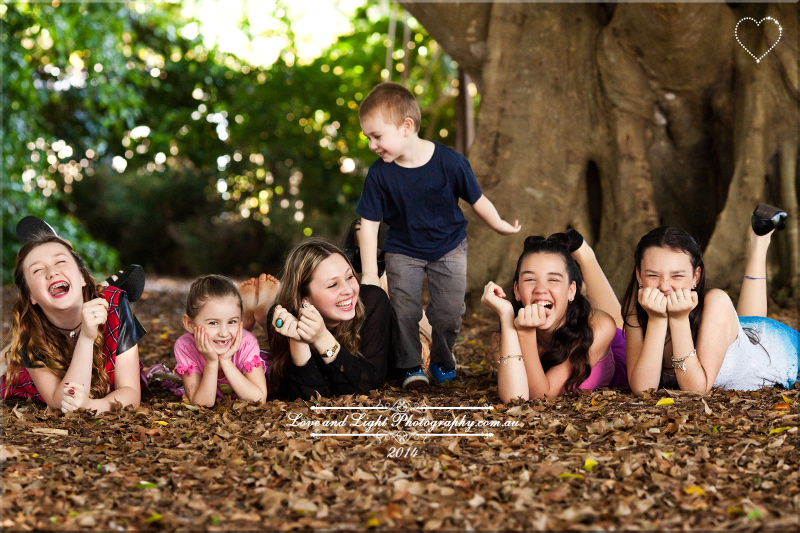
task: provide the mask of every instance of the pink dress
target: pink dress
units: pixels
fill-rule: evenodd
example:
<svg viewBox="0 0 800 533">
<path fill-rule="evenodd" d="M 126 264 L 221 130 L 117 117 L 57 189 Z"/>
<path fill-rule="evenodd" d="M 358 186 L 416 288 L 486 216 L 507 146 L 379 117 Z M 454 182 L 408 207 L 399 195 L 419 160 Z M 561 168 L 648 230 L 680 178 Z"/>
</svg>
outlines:
<svg viewBox="0 0 800 533">
<path fill-rule="evenodd" d="M 627 378 L 625 337 L 622 330 L 618 329 L 611 343 L 608 353 L 592 367 L 590 375 L 578 388 L 585 390 L 593 390 L 604 387 L 624 388 L 629 386 Z"/>
<path fill-rule="evenodd" d="M 175 373 L 179 375 L 197 373 L 202 375 L 205 368 L 205 359 L 196 348 L 193 334 L 186 333 L 176 341 L 174 351 L 176 362 Z M 248 331 L 243 330 L 240 348 L 233 356 L 233 364 L 244 374 L 252 372 L 255 367 L 265 369 L 265 365 L 259 350 L 258 342 L 255 336 Z M 225 376 L 217 379 L 217 395 L 221 397 L 225 394 L 230 394 L 233 390 Z"/>
</svg>

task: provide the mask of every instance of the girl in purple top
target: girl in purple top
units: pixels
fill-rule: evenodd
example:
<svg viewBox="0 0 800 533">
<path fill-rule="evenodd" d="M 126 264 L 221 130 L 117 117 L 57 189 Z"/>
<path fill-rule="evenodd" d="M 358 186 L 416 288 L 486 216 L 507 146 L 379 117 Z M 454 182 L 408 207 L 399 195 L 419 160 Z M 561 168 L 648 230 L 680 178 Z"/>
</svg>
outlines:
<svg viewBox="0 0 800 533">
<path fill-rule="evenodd" d="M 264 403 L 267 396 L 267 388 L 264 363 L 255 336 L 243 328 L 242 318 L 243 310 L 242 299 L 234 283 L 224 276 L 209 275 L 198 278 L 191 286 L 187 300 L 186 313 L 183 317 L 183 324 L 188 333 L 179 338 L 174 349 L 177 366 L 174 373 L 182 376 L 187 397 L 191 403 L 211 407 L 222 392 L 233 392 L 241 399 Z"/>
<path fill-rule="evenodd" d="M 535 236 L 526 238 L 523 252 L 518 261 L 514 280 L 512 301 L 507 300 L 504 290 L 492 281 L 485 286 L 482 303 L 499 315 L 501 327 L 499 353 L 494 354 L 498 369 L 498 386 L 501 400 L 553 397 L 578 388 L 591 389 L 607 386 L 627 386 L 624 343 L 619 327 L 622 323 L 620 304 L 588 245 L 576 231 L 570 230 L 568 234 L 555 234 L 547 238 Z M 586 296 L 581 292 L 586 275 Z"/>
</svg>

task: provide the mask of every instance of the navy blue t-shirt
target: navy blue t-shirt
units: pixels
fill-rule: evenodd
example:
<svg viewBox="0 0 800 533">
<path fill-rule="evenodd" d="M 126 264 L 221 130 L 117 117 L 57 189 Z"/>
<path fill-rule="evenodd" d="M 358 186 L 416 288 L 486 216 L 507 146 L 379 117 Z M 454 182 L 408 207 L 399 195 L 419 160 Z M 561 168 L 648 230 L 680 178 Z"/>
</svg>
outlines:
<svg viewBox="0 0 800 533">
<path fill-rule="evenodd" d="M 436 261 L 455 248 L 466 236 L 467 222 L 458 204 L 460 197 L 472 205 L 480 199 L 482 193 L 467 159 L 456 151 L 436 142 L 433 155 L 429 161 L 420 167 L 408 168 L 378 159 L 369 169 L 357 210 L 359 216 L 371 221 L 383 221 L 389 226 L 383 251 L 393 252 L 428 261 Z"/>
</svg>

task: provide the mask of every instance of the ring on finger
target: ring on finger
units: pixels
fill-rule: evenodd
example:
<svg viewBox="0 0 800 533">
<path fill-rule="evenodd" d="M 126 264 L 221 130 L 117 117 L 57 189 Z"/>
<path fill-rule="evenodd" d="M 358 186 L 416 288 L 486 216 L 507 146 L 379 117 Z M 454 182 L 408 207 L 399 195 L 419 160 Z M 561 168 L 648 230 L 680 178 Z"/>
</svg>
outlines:
<svg viewBox="0 0 800 533">
<path fill-rule="evenodd" d="M 282 327 L 284 323 L 283 319 L 279 318 L 278 317 L 275 324 L 277 328 L 278 328 Z"/>
</svg>

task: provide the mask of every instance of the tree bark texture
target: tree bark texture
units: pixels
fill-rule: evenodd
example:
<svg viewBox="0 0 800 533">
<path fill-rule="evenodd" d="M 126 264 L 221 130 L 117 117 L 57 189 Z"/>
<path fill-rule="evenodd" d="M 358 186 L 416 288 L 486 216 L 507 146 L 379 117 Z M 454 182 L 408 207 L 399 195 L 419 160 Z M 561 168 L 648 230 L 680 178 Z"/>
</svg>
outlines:
<svg viewBox="0 0 800 533">
<path fill-rule="evenodd" d="M 739 291 L 748 240 L 749 216 L 758 201 L 781 205 L 781 191 L 794 191 L 786 203 L 796 209 L 798 135 L 798 4 L 665 4 L 425 3 L 407 2 L 405 6 L 475 81 L 481 94 L 476 136 L 468 157 L 481 186 L 506 220 L 520 219 L 524 230 L 516 236 L 499 238 L 466 209 L 470 223 L 469 298 L 474 303 L 488 279 L 508 287 L 525 235 L 547 235 L 573 225 L 595 248 L 599 261 L 619 294 L 631 277 L 633 248 L 644 233 L 661 224 L 678 226 L 692 233 L 706 249 L 707 274 L 711 285 Z M 784 32 L 777 46 L 758 63 L 735 41 L 734 28 L 744 16 L 760 21 L 768 15 L 778 20 Z M 798 247 L 781 236 L 773 237 L 772 277 L 779 283 L 796 285 L 797 273 L 789 272 Z M 778 38 L 776 24 L 742 24 L 739 37 L 758 57 Z"/>
</svg>

